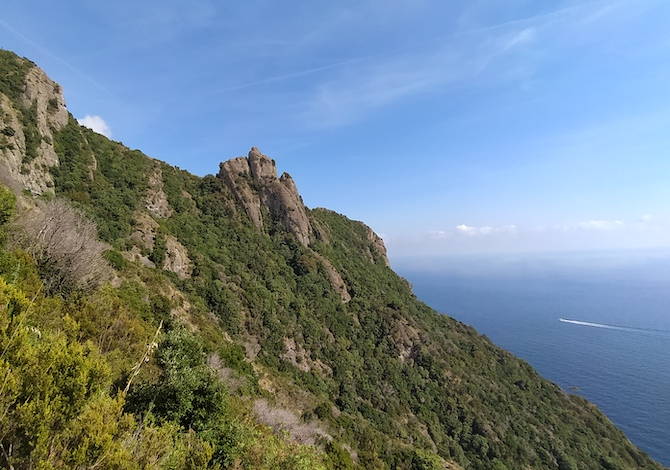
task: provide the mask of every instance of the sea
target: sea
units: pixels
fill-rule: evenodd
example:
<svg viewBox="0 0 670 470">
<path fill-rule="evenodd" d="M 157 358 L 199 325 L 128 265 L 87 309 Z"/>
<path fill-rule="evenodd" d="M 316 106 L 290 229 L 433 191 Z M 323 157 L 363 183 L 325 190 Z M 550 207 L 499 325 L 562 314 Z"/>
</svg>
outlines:
<svg viewBox="0 0 670 470">
<path fill-rule="evenodd" d="M 490 255 L 456 255 L 437 257 L 391 259 L 393 268 L 410 282 L 417 297 L 438 311 L 472 326 L 495 343 L 531 364 L 541 375 L 557 384 L 567 392 L 580 395 L 597 405 L 627 436 L 634 444 L 664 465 L 670 467 L 670 250 L 601 251 Z"/>
</svg>

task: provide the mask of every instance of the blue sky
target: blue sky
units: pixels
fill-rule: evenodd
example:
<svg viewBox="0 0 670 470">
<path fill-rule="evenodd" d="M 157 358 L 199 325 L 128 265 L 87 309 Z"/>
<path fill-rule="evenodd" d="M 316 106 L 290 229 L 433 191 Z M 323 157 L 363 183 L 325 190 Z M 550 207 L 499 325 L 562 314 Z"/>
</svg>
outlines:
<svg viewBox="0 0 670 470">
<path fill-rule="evenodd" d="M 658 247 L 670 247 L 670 2 L 663 0 L 557 1 L 371 0 L 324 2 L 250 0 L 246 2 L 218 2 L 205 0 L 25 2 L 6 0 L 0 10 L 0 46 L 32 59 L 63 87 L 70 112 L 81 121 L 144 153 L 198 174 L 217 173 L 219 161 L 246 154 L 253 145 L 277 161 L 279 171 L 291 172 L 308 207 L 326 207 L 367 223 L 385 239 L 391 258 L 424 255 Z"/>
</svg>

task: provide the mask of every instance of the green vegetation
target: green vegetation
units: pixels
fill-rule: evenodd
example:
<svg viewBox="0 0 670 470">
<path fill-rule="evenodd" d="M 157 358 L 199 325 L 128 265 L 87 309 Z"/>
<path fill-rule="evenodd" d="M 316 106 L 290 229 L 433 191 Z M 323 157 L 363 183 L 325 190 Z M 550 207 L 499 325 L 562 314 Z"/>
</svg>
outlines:
<svg viewBox="0 0 670 470">
<path fill-rule="evenodd" d="M 126 236 L 130 235 L 133 225 L 132 213 L 140 207 L 142 196 L 147 187 L 147 177 L 150 159 L 138 151 L 132 151 L 120 144 L 113 142 L 89 129 L 82 127 L 71 117 L 68 125 L 55 136 L 54 147 L 59 156 L 60 166 L 52 169 L 58 193 L 90 209 L 93 220 L 98 224 L 100 239 L 118 246 Z"/>
<path fill-rule="evenodd" d="M 27 171 L 25 165 L 31 162 L 37 155 L 37 150 L 41 142 L 41 137 L 37 127 L 37 116 L 36 105 L 27 106 L 22 103 L 21 98 L 26 86 L 25 84 L 26 74 L 36 65 L 26 59 L 18 58 L 16 55 L 8 51 L 0 50 L 0 92 L 7 96 L 18 111 L 24 133 L 26 150 L 23 156 L 24 171 Z M 2 131 L 3 135 L 10 137 L 14 135 L 14 129 L 6 125 Z M 8 148 L 6 143 L 2 146 Z"/>
<path fill-rule="evenodd" d="M 0 49 L 0 93 L 8 97 L 13 102 L 18 102 L 25 89 L 25 80 L 27 73 L 36 65 L 27 59 L 18 57 L 12 52 Z"/>
<path fill-rule="evenodd" d="M 38 206 L 61 207 L 81 223 L 82 213 L 96 223 L 98 235 L 107 245 L 87 244 L 97 267 L 114 275 L 95 277 L 90 283 L 78 273 L 67 283 L 54 283 L 63 272 L 72 273 L 73 261 L 49 261 L 30 235 L 31 224 L 14 215 L 16 196 L 0 185 L 0 463 L 13 468 L 132 468 L 433 469 L 444 468 L 491 469 L 537 468 L 541 469 L 662 468 L 633 446 L 594 406 L 542 379 L 528 364 L 503 351 L 469 327 L 430 309 L 414 297 L 408 284 L 387 267 L 362 224 L 323 208 L 307 211 L 314 228 L 311 245 L 306 248 L 266 213 L 262 231 L 253 226 L 241 204 L 219 178 L 209 175 L 201 178 L 157 161 L 84 128 L 71 118 L 67 126 L 55 133 L 53 145 L 61 164 L 53 169 L 55 196 Z M 176 239 L 189 258 L 187 275 L 162 269 Z M 9 78 L 0 90 L 8 96 L 22 85 L 13 78 L 26 64 L 0 55 Z M 158 191 L 164 195 L 171 210 L 158 215 L 147 210 L 147 198 Z M 333 267 L 342 278 L 352 300 L 344 302 L 328 274 Z M 65 229 L 66 240 L 77 239 Z"/>
<path fill-rule="evenodd" d="M 148 307 L 140 297 L 146 290 L 104 288 L 85 298 L 79 294 L 47 296 L 37 267 L 29 256 L 20 251 L 2 249 L 0 256 L 0 463 L 10 468 L 76 468 L 87 467 L 123 469 L 168 468 L 276 468 L 299 469 L 325 468 L 314 449 L 285 442 L 251 420 L 249 411 L 239 398 L 229 396 L 224 385 L 206 364 L 206 352 L 199 338 L 179 327 L 162 335 L 150 365 L 141 361 L 148 341 L 152 336 L 161 310 L 155 301 Z M 13 211 L 13 194 L 0 186 L 0 229 L 4 231 Z M 131 387 L 128 397 L 123 391 L 131 369 L 140 367 L 140 382 Z M 146 277 L 141 285 L 152 282 Z"/>
</svg>

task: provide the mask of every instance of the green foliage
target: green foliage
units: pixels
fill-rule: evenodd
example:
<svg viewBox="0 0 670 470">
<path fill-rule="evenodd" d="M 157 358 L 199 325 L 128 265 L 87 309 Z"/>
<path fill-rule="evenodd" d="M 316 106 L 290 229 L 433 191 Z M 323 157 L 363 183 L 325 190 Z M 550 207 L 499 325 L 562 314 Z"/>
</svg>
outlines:
<svg viewBox="0 0 670 470">
<path fill-rule="evenodd" d="M 25 153 L 23 157 L 23 163 L 25 164 L 30 162 L 38 156 L 38 149 L 42 141 L 42 138 L 37 127 L 37 106 L 35 102 L 29 107 L 21 106 L 21 116 L 25 140 Z"/>
<path fill-rule="evenodd" d="M 158 377 L 133 388 L 130 404 L 111 385 L 124 370 L 129 370 L 128 356 L 133 362 L 142 356 L 140 349 L 150 332 L 114 289 L 104 289 L 92 298 L 78 297 L 66 300 L 35 295 L 29 300 L 22 287 L 30 289 L 36 267 L 26 266 L 26 273 L 13 275 L 18 285 L 8 284 L 5 279 L 6 271 L 0 270 L 0 408 L 0 465 L 15 468 L 61 468 L 146 469 L 225 468 L 266 469 L 283 468 L 300 470 L 323 468 L 319 454 L 312 449 L 288 443 L 252 425 L 237 411 L 232 409 L 225 388 L 204 362 L 205 355 L 201 341 L 181 328 L 169 331 L 155 355 L 156 364 L 162 371 Z M 138 403 L 149 406 L 139 411 L 139 421 L 123 409 L 137 407 Z M 23 258 L 2 251 L 10 266 Z"/>
<path fill-rule="evenodd" d="M 50 98 L 47 104 L 47 110 L 50 112 L 54 112 L 58 110 L 58 102 L 57 98 Z"/>
<path fill-rule="evenodd" d="M 7 284 L 0 277 L 0 349 L 3 353 L 0 362 L 0 373 L 4 379 L 0 402 L 3 412 L 0 416 L 0 433 L 4 450 L 11 449 L 5 456 L 6 463 L 25 461 L 62 463 L 75 466 L 88 457 L 94 461 L 109 451 L 109 439 L 119 431 L 119 402 L 104 394 L 109 373 L 104 361 L 91 345 L 74 341 L 65 334 L 42 331 L 31 323 L 28 313 L 30 303 L 19 289 Z M 101 418 L 107 427 L 92 429 L 90 421 L 94 414 Z"/>
<path fill-rule="evenodd" d="M 71 116 L 69 124 L 54 134 L 54 148 L 59 157 L 60 165 L 50 169 L 54 175 L 57 192 L 81 204 L 90 212 L 98 226 L 100 237 L 107 242 L 113 243 L 123 237 L 129 235 L 133 227 L 133 213 L 140 205 L 147 186 L 149 159 L 137 150 L 129 150 L 120 144 L 110 141 L 103 136 L 80 126 Z M 94 165 L 98 167 L 100 171 L 93 172 Z"/>
<path fill-rule="evenodd" d="M 37 110 L 35 102 L 30 106 L 26 106 L 22 103 L 21 98 L 25 90 L 25 79 L 30 69 L 36 65 L 29 60 L 20 58 L 13 53 L 5 50 L 0 50 L 0 92 L 9 98 L 13 105 L 19 112 L 25 140 L 25 152 L 23 156 L 23 165 L 27 164 L 37 157 L 37 150 L 42 141 L 42 137 L 37 128 Z M 5 136 L 12 137 L 16 131 L 11 127 L 7 126 L 2 129 L 1 133 Z"/>
<path fill-rule="evenodd" d="M 14 212 L 16 203 L 16 198 L 10 190 L 1 185 L 0 186 L 0 249 L 4 246 L 7 240 L 7 224 L 11 218 Z"/>
<path fill-rule="evenodd" d="M 115 250 L 108 250 L 103 253 L 103 258 L 115 269 L 119 271 L 123 270 L 129 266 L 129 262 L 125 259 L 121 253 Z"/>
<path fill-rule="evenodd" d="M 19 57 L 12 52 L 0 49 L 0 92 L 8 97 L 14 102 L 18 102 L 25 89 L 25 78 L 30 69 L 36 65 L 27 59 Z"/>
<path fill-rule="evenodd" d="M 167 252 L 167 244 L 166 246 L 167 239 L 165 233 L 159 229 L 156 233 L 154 241 L 154 249 L 148 258 L 158 267 L 162 267 L 165 261 Z"/>
<path fill-rule="evenodd" d="M 0 185 L 0 227 L 5 226 L 14 213 L 14 209 L 16 206 L 16 198 L 10 189 Z"/>
<path fill-rule="evenodd" d="M 215 378 L 212 371 L 206 366 L 204 352 L 199 341 L 183 329 L 175 329 L 168 333 L 156 353 L 156 359 L 163 372 L 158 382 L 154 384 L 145 384 L 135 387 L 129 397 L 129 406 L 137 412 L 150 409 L 155 416 L 174 422 L 186 429 L 202 430 L 208 426 L 210 418 L 218 414 L 225 414 L 226 401 L 225 392 L 220 383 Z"/>
<path fill-rule="evenodd" d="M 255 372 L 251 363 L 247 361 L 245 348 L 238 344 L 230 342 L 225 342 L 218 347 L 217 350 L 220 358 L 226 366 L 246 376 L 254 382 L 257 382 L 257 378 Z"/>
<path fill-rule="evenodd" d="M 161 376 L 154 382 L 141 384 L 132 388 L 128 402 L 128 409 L 137 414 L 149 415 L 168 425 L 172 423 L 201 437 L 211 450 L 212 461 L 224 468 L 239 465 L 243 468 L 274 468 L 303 469 L 320 468 L 319 459 L 315 453 L 305 448 L 291 446 L 273 438 L 258 439 L 262 437 L 258 431 L 235 418 L 228 395 L 222 384 L 205 364 L 205 356 L 201 341 L 183 329 L 173 329 L 162 341 L 154 357 L 162 370 Z"/>
</svg>

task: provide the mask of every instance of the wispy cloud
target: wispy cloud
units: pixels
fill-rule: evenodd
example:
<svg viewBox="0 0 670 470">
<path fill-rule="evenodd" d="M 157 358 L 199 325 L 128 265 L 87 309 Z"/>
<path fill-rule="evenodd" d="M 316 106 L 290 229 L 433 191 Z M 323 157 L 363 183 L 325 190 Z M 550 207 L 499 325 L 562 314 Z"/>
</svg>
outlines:
<svg viewBox="0 0 670 470">
<path fill-rule="evenodd" d="M 534 34 L 531 28 L 517 32 L 504 34 L 493 41 L 476 41 L 466 47 L 456 42 L 434 45 L 424 50 L 425 44 L 417 46 L 411 50 L 395 51 L 388 57 L 375 57 L 368 61 L 355 61 L 350 68 L 345 66 L 332 78 L 317 85 L 304 113 L 305 120 L 319 127 L 328 127 L 351 123 L 367 116 L 370 112 L 396 102 L 425 93 L 435 92 L 481 74 L 493 61 L 519 47 L 532 42 Z"/>
<path fill-rule="evenodd" d="M 100 11 L 100 16 L 106 19 L 109 25 L 116 27 L 118 34 L 122 34 L 125 38 L 132 38 L 136 48 L 146 48 L 177 39 L 187 33 L 205 28 L 211 25 L 217 14 L 217 7 L 211 0 L 194 0 L 187 2 L 176 0 L 168 0 L 161 2 L 158 8 L 154 2 L 138 2 L 134 0 L 119 0 L 115 2 L 100 2 L 94 6 Z"/>
<path fill-rule="evenodd" d="M 78 75 L 82 77 L 95 86 L 95 87 L 109 95 L 113 95 L 112 92 L 92 78 L 84 73 L 80 70 L 66 61 L 61 57 L 53 53 L 48 49 L 37 43 L 21 32 L 14 28 L 0 18 L 0 26 L 1 26 L 29 46 L 74 72 Z"/>
<path fill-rule="evenodd" d="M 450 238 L 451 234 L 442 230 L 432 230 L 428 232 L 429 239 L 430 238 L 436 240 L 447 239 L 445 238 Z"/>
<path fill-rule="evenodd" d="M 493 25 L 482 26 L 475 24 L 450 34 L 428 40 L 349 64 L 344 64 L 333 72 L 327 80 L 316 85 L 306 105 L 305 122 L 318 127 L 330 127 L 351 123 L 366 117 L 370 112 L 411 97 L 425 93 L 449 91 L 450 88 L 486 73 L 495 65 L 497 70 L 489 75 L 487 80 L 506 80 L 511 77 L 524 78 L 506 72 L 522 68 L 532 75 L 534 60 L 543 60 L 555 53 L 561 43 L 575 43 L 592 33 L 594 23 L 611 21 L 615 22 L 632 8 L 634 1 L 622 0 L 617 2 L 603 1 L 584 3 L 545 13 Z M 520 56 L 517 61 L 514 54 L 529 48 L 539 49 L 537 54 Z"/>
<path fill-rule="evenodd" d="M 535 226 L 513 225 L 481 225 L 477 226 L 461 224 L 449 229 L 438 228 L 427 232 L 410 234 L 385 238 L 386 245 L 392 252 L 410 254 L 512 252 L 599 248 L 620 248 L 664 246 L 670 226 L 670 219 L 661 217 L 657 218 L 646 214 L 629 221 L 596 219 L 579 222 L 573 222 Z"/>
<path fill-rule="evenodd" d="M 643 229 L 652 229 L 656 227 L 650 214 L 645 214 L 634 220 L 627 221 L 617 220 L 612 220 L 592 219 L 570 224 L 558 224 L 552 227 L 551 230 L 564 233 L 568 232 L 591 231 L 607 232 L 620 231 L 627 231 Z M 548 231 L 545 226 L 541 231 Z M 534 228 L 537 232 L 538 227 Z"/>
</svg>

